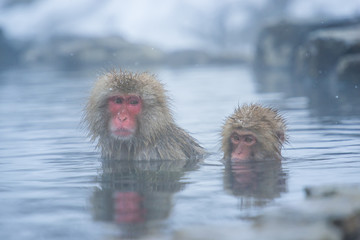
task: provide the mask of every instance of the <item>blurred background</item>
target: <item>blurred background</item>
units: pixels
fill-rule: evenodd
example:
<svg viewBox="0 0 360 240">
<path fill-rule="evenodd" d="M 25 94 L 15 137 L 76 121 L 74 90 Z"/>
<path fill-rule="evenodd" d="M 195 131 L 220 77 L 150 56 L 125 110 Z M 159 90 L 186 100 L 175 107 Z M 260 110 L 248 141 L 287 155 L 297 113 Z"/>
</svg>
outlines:
<svg viewBox="0 0 360 240">
<path fill-rule="evenodd" d="M 151 239 L 190 239 L 182 236 L 200 236 L 196 239 L 212 239 L 214 230 L 219 233 L 219 239 L 237 239 L 240 235 L 247 239 L 257 239 L 248 225 L 268 208 L 292 204 L 296 207 L 303 203 L 305 187 L 314 185 L 359 184 L 360 162 L 360 0 L 144 0 L 0 0 L 0 213 L 0 239 L 126 239 L 130 238 Z M 195 137 L 212 154 L 198 166 L 187 169 L 178 164 L 118 164 L 102 160 L 95 143 L 90 143 L 81 124 L 82 111 L 94 81 L 101 72 L 112 68 L 118 68 L 155 73 L 168 90 L 176 122 Z M 240 166 L 223 165 L 220 147 L 220 130 L 226 116 L 230 115 L 236 106 L 250 101 L 277 108 L 287 121 L 290 140 L 283 150 L 284 161 L 274 163 L 257 163 Z M 286 224 L 293 224 L 286 239 L 301 235 L 307 239 L 340 239 L 327 237 L 334 231 L 325 222 L 326 228 L 318 228 L 308 219 L 324 219 L 325 213 L 318 216 L 301 216 L 315 212 L 305 206 L 299 214 L 287 214 Z M 278 234 L 284 231 L 284 223 L 270 217 L 272 235 L 266 239 L 280 239 Z M 359 239 L 359 215 L 349 217 L 349 223 L 356 231 L 356 237 L 345 239 Z M 327 209 L 346 209 L 340 205 L 325 205 Z M 188 228 L 195 230 L 200 225 L 206 228 L 194 234 Z M 127 219 L 126 212 L 135 215 L 134 222 Z M 174 238 L 174 231 L 181 234 Z"/>
<path fill-rule="evenodd" d="M 2 0 L 0 4 L 0 68 L 46 65 L 58 68 L 73 69 L 88 67 L 107 67 L 112 64 L 130 67 L 143 67 L 147 65 L 165 64 L 175 66 L 201 64 L 234 64 L 251 62 L 256 54 L 258 37 L 264 27 L 285 20 L 290 20 L 297 25 L 311 25 L 322 24 L 324 28 L 335 21 L 342 21 L 354 18 L 358 20 L 360 12 L 360 3 L 355 0 L 338 1 L 334 0 L 316 0 L 312 1 L 292 0 L 225 0 L 220 2 L 215 0 L 184 1 L 176 0 L 169 1 L 163 0 L 148 1 L 142 0 L 127 1 L 105 0 L 100 2 L 95 0 L 81 0 L 77 1 L 63 0 L 46 1 L 42 0 Z"/>
</svg>

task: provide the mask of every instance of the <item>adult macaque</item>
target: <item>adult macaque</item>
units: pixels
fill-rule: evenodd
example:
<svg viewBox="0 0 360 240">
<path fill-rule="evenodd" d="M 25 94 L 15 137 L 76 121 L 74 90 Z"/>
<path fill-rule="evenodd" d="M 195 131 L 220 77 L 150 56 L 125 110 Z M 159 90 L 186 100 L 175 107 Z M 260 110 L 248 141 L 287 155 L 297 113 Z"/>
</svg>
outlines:
<svg viewBox="0 0 360 240">
<path fill-rule="evenodd" d="M 147 73 L 133 73 L 125 71 L 118 71 L 114 70 L 99 77 L 98 81 L 96 82 L 85 110 L 85 114 L 84 119 L 88 126 L 89 130 L 89 135 L 93 141 L 98 139 L 98 147 L 101 148 L 102 156 L 109 159 L 128 160 L 165 160 L 188 159 L 200 159 L 205 153 L 204 149 L 186 132 L 175 124 L 168 105 L 168 99 L 162 84 L 156 80 L 154 76 Z"/>
<path fill-rule="evenodd" d="M 242 107 L 238 107 L 232 115 L 227 118 L 222 130 L 222 149 L 224 153 L 224 159 L 231 159 L 232 161 L 251 160 L 276 159 L 281 159 L 281 149 L 283 144 L 286 140 L 286 134 L 285 136 L 286 127 L 285 120 L 280 116 L 276 110 L 258 105 L 254 104 L 244 105 Z"/>
</svg>

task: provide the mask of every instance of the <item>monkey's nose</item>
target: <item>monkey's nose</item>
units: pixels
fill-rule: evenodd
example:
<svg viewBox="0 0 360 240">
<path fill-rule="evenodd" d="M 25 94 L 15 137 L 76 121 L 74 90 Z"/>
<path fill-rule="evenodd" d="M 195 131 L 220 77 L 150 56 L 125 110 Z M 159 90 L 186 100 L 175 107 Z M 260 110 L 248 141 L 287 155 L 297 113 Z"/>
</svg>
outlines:
<svg viewBox="0 0 360 240">
<path fill-rule="evenodd" d="M 118 120 L 122 122 L 125 122 L 123 121 L 127 120 L 127 116 L 119 113 L 117 116 Z"/>
</svg>

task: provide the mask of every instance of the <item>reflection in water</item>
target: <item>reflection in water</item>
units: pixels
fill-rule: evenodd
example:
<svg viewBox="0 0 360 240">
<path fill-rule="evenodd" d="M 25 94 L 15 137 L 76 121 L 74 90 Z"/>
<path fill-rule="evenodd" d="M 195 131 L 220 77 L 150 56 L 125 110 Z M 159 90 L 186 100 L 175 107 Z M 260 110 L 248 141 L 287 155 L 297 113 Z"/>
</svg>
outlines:
<svg viewBox="0 0 360 240">
<path fill-rule="evenodd" d="M 249 69 L 237 66 L 226 68 L 214 67 L 201 68 L 161 69 L 157 71 L 171 92 L 179 125 L 192 132 L 211 151 L 218 142 L 219 134 L 215 129 L 219 129 L 224 117 L 232 112 L 234 104 L 254 101 L 278 108 L 288 120 L 290 144 L 285 146 L 283 154 L 286 158 L 281 165 L 264 162 L 257 164 L 240 164 L 238 171 L 229 164 L 225 167 L 220 162 L 220 154 L 209 156 L 198 170 L 183 174 L 188 168 L 183 166 L 161 167 L 159 163 L 134 167 L 129 163 L 103 163 L 103 170 L 99 171 L 98 155 L 78 127 L 83 107 L 95 73 L 89 72 L 56 72 L 39 69 L 23 70 L 16 69 L 0 74 L 0 173 L 1 179 L 0 192 L 0 239 L 65 239 L 70 240 L 87 239 L 119 239 L 118 232 L 130 235 L 132 226 L 150 234 L 160 230 L 159 239 L 171 239 L 171 232 L 194 225 L 223 226 L 229 223 L 240 224 L 242 216 L 250 214 L 263 214 L 263 206 L 245 208 L 245 203 L 264 202 L 279 205 L 302 202 L 304 187 L 309 185 L 352 184 L 359 183 L 360 169 L 360 117 L 353 115 L 334 115 L 320 122 L 307 96 L 284 98 L 285 94 L 256 94 Z M 354 109 L 359 108 L 354 97 L 351 105 Z M 145 239 L 157 239 L 150 235 L 144 235 Z M 177 192 L 185 186 L 185 181 L 190 182 L 183 191 Z M 125 209 L 130 209 L 136 214 L 128 214 Z M 128 206 L 128 198 L 136 203 Z M 232 238 L 242 238 L 230 232 Z M 93 222 L 89 215 L 98 220 Z M 246 175 L 249 180 L 242 180 Z"/>
<path fill-rule="evenodd" d="M 120 228 L 122 237 L 138 237 L 146 233 L 150 226 L 152 230 L 159 228 L 161 224 L 161 220 L 166 220 L 172 208 L 172 195 L 183 188 L 185 184 L 180 181 L 185 171 L 191 170 L 195 169 L 197 165 L 195 161 L 123 161 L 103 160 L 102 165 L 102 172 L 99 177 L 100 185 L 94 192 L 92 200 L 93 206 L 93 212 L 95 220 L 111 221 L 117 224 Z"/>
<path fill-rule="evenodd" d="M 274 199 L 280 197 L 281 193 L 286 192 L 286 182 L 287 176 L 284 171 L 283 173 L 281 161 L 273 160 L 267 160 L 265 161 L 242 161 L 238 162 L 226 161 L 225 164 L 224 183 L 225 189 L 230 191 L 231 194 L 240 198 L 239 206 L 240 210 L 262 207 Z"/>
</svg>

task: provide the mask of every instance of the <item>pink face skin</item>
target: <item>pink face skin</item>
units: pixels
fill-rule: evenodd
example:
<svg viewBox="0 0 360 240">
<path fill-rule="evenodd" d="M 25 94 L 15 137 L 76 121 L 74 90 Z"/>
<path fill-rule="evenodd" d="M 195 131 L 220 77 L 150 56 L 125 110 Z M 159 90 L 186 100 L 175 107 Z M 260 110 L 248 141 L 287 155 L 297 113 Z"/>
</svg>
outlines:
<svg viewBox="0 0 360 240">
<path fill-rule="evenodd" d="M 235 130 L 230 137 L 232 149 L 231 158 L 232 161 L 237 161 L 250 160 L 252 159 L 253 151 L 253 147 L 257 142 L 257 140 L 255 136 L 252 132 L 248 131 Z"/>
<path fill-rule="evenodd" d="M 108 108 L 111 115 L 109 129 L 112 135 L 116 138 L 124 140 L 131 138 L 136 131 L 137 127 L 137 115 L 141 112 L 142 108 L 142 101 L 140 97 L 134 94 L 122 95 L 121 94 L 110 97 L 108 100 Z"/>
</svg>

